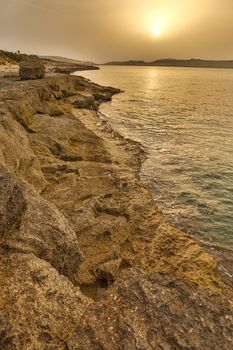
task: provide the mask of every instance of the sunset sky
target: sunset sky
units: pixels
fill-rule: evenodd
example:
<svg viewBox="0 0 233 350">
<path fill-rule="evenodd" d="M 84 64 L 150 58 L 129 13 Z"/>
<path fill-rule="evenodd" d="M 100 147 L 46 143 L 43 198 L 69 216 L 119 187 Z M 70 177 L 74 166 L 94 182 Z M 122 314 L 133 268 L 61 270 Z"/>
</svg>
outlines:
<svg viewBox="0 0 233 350">
<path fill-rule="evenodd" d="M 12 51 L 20 50 L 21 52 L 34 53 L 45 55 L 59 55 L 79 59 L 96 61 L 100 63 L 112 60 L 126 60 L 130 59 L 150 61 L 161 58 L 192 58 L 215 59 L 233 59 L 233 0 L 0 0 L 1 9 L 0 14 L 0 48 Z"/>
</svg>

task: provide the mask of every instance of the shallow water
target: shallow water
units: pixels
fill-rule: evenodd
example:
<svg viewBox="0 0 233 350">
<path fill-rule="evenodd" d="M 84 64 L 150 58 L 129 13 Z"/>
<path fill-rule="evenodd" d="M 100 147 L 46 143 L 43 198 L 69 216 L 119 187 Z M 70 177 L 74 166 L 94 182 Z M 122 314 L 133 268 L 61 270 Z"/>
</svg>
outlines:
<svg viewBox="0 0 233 350">
<path fill-rule="evenodd" d="M 141 178 L 150 188 L 157 203 L 164 213 L 170 223 L 194 235 L 211 244 L 220 244 L 228 248 L 233 247 L 233 70 L 211 69 L 148 67 L 115 67 L 107 66 L 98 71 L 90 71 L 78 73 L 102 85 L 109 85 L 121 88 L 125 93 L 114 96 L 113 102 L 101 105 L 101 112 L 110 120 L 113 127 L 123 135 L 138 141 L 144 146 L 148 153 L 148 158 L 143 165 L 141 173 Z"/>
</svg>

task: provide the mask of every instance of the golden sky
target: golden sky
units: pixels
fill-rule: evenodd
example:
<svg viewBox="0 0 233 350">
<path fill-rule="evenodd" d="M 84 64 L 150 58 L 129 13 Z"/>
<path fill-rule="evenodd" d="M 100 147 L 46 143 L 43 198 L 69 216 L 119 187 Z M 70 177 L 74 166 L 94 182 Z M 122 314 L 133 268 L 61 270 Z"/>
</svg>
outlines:
<svg viewBox="0 0 233 350">
<path fill-rule="evenodd" d="M 4 49 L 47 55 L 56 55 L 100 62 L 104 62 L 112 60 L 126 60 L 130 59 L 151 61 L 161 58 L 192 58 L 215 59 L 233 59 L 233 0 L 0 0 L 0 47 Z"/>
</svg>

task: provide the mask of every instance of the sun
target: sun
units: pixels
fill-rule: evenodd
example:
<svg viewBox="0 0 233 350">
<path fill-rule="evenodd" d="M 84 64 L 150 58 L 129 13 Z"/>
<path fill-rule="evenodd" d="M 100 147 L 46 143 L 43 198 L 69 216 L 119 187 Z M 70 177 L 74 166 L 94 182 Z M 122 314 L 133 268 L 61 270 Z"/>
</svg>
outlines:
<svg viewBox="0 0 233 350">
<path fill-rule="evenodd" d="M 160 37 L 162 33 L 162 27 L 160 23 L 156 23 L 152 28 L 152 34 L 157 37 Z"/>
<path fill-rule="evenodd" d="M 152 30 L 154 36 L 158 36 L 157 37 L 161 36 L 161 25 L 160 24 L 156 24 L 153 28 L 153 32 Z"/>
</svg>

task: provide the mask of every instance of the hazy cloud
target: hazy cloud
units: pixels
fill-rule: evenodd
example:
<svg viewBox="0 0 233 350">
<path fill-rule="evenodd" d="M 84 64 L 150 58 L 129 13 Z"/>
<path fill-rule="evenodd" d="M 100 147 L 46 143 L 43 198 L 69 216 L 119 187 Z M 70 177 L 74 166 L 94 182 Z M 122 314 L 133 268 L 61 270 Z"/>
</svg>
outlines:
<svg viewBox="0 0 233 350">
<path fill-rule="evenodd" d="M 183 58 L 194 57 L 220 59 L 233 59 L 233 0 L 123 0 L 21 0 L 0 0 L 1 11 L 0 16 L 0 47 L 10 50 L 18 50 L 40 54 L 63 55 L 81 59 L 87 59 L 99 61 L 134 59 L 152 60 L 164 57 L 172 57 Z M 153 34 L 153 28 L 161 26 L 161 36 L 156 38 Z"/>
</svg>

